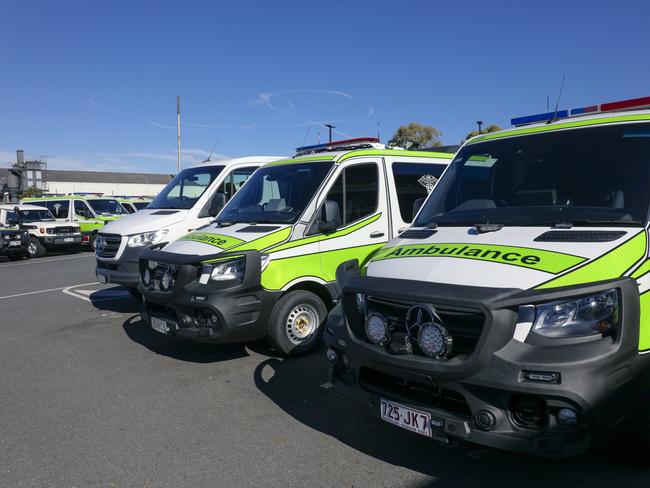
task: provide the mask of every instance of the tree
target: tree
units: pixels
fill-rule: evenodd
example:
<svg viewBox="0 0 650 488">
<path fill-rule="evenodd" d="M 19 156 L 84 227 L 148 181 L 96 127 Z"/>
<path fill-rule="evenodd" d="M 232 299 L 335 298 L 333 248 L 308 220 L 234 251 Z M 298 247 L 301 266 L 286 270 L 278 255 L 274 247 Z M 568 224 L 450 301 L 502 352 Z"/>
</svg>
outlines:
<svg viewBox="0 0 650 488">
<path fill-rule="evenodd" d="M 43 191 L 40 189 L 34 186 L 27 188 L 22 194 L 23 199 L 24 198 L 33 197 L 38 197 L 42 195 Z"/>
<path fill-rule="evenodd" d="M 414 150 L 439 146 L 443 145 L 440 139 L 442 133 L 434 127 L 413 122 L 407 125 L 400 126 L 388 144 Z"/>
<path fill-rule="evenodd" d="M 477 135 L 489 133 L 501 130 L 499 126 L 495 124 L 491 124 L 485 128 L 480 130 L 480 132 L 477 130 L 472 131 L 467 134 L 466 138 L 462 141 L 460 142 L 462 143 Z"/>
</svg>

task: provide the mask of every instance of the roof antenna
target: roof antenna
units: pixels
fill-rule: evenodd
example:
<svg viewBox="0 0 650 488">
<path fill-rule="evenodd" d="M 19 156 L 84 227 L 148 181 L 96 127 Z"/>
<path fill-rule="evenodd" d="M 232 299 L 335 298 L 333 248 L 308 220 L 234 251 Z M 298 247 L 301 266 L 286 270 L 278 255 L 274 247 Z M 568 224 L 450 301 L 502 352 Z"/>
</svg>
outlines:
<svg viewBox="0 0 650 488">
<path fill-rule="evenodd" d="M 302 147 L 304 146 L 310 131 L 312 124 L 308 124 L 307 130 L 302 142 L 303 143 L 299 146 Z"/>
<path fill-rule="evenodd" d="M 205 163 L 210 161 L 215 148 L 216 148 L 216 146 L 220 140 L 218 137 L 210 152 L 208 157 L 202 162 Z"/>
<path fill-rule="evenodd" d="M 563 75 L 563 76 L 560 88 L 558 95 L 556 104 L 554 112 L 551 118 L 547 123 L 548 124 L 549 124 L 556 120 L 558 110 L 561 97 L 565 81 L 565 75 Z"/>
</svg>

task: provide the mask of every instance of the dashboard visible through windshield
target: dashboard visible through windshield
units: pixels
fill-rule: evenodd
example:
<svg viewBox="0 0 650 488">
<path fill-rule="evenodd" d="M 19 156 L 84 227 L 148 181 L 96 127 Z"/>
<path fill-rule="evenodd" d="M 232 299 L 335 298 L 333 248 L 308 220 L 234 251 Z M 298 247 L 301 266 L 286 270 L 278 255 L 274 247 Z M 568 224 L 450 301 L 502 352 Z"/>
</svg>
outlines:
<svg viewBox="0 0 650 488">
<path fill-rule="evenodd" d="M 485 223 L 528 226 L 537 225 L 551 225 L 564 222 L 574 225 L 644 225 L 647 219 L 650 197 L 647 188 L 650 178 L 650 123 L 584 128 L 506 138 L 468 145 L 460 151 L 419 214 L 415 225 L 422 226 L 432 223 L 439 225 L 472 225 Z"/>
</svg>

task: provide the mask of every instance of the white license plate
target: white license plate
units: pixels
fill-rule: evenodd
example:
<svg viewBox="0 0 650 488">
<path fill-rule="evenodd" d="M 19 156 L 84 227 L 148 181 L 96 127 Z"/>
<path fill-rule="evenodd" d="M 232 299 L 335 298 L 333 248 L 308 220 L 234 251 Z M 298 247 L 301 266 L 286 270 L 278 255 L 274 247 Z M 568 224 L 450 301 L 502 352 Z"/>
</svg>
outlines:
<svg viewBox="0 0 650 488">
<path fill-rule="evenodd" d="M 64 241 L 65 243 L 74 242 L 74 238 L 70 237 L 66 237 L 65 239 L 64 237 Z"/>
<path fill-rule="evenodd" d="M 103 284 L 107 284 L 108 282 L 108 277 L 104 274 L 97 271 L 96 274 L 97 281 Z"/>
<path fill-rule="evenodd" d="M 14 247 L 22 245 L 20 240 L 14 240 L 16 241 L 11 241 L 9 242 L 9 246 Z"/>
<path fill-rule="evenodd" d="M 425 436 L 432 437 L 431 422 L 431 418 L 430 414 L 390 401 L 386 400 L 382 398 L 380 403 L 381 417 L 383 420 L 400 427 Z"/>
<path fill-rule="evenodd" d="M 159 332 L 164 334 L 168 334 L 169 333 L 169 329 L 165 320 L 160 319 L 153 317 L 151 317 L 151 327 L 155 330 Z"/>
</svg>

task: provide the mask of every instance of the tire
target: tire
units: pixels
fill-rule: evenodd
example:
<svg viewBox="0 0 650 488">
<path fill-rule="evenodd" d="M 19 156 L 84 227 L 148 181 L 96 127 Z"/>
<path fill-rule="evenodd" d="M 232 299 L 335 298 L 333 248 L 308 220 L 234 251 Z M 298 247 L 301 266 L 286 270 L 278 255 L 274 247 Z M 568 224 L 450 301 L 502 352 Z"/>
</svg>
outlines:
<svg viewBox="0 0 650 488">
<path fill-rule="evenodd" d="M 321 299 L 314 293 L 303 290 L 297 290 L 288 293 L 279 299 L 272 311 L 268 326 L 268 335 L 271 346 L 284 355 L 298 355 L 305 354 L 315 349 L 319 344 L 322 336 L 327 315 L 327 308 Z"/>
<path fill-rule="evenodd" d="M 127 290 L 132 298 L 140 302 L 141 300 L 142 302 L 142 295 L 137 288 L 129 287 L 127 287 Z"/>
<path fill-rule="evenodd" d="M 46 251 L 45 247 L 35 238 L 31 236 L 30 241 L 27 249 L 29 254 L 31 258 L 39 258 L 45 255 Z"/>
</svg>

